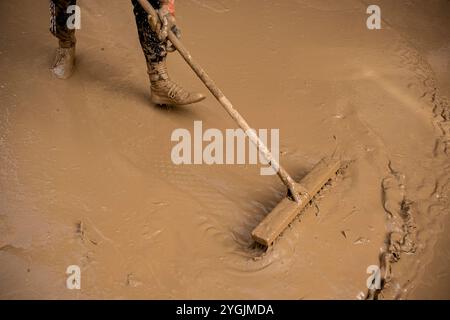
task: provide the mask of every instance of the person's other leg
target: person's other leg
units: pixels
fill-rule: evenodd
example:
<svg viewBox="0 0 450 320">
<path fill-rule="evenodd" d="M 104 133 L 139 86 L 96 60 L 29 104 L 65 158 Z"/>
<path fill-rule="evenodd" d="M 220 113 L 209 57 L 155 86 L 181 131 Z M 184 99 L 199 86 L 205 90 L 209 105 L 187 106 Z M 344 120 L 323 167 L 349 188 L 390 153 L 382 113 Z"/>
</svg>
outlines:
<svg viewBox="0 0 450 320">
<path fill-rule="evenodd" d="M 159 40 L 158 36 L 152 29 L 148 20 L 148 14 L 141 6 L 137 0 L 132 0 L 133 10 L 135 17 L 140 43 L 147 63 L 147 67 L 151 85 L 151 98 L 153 103 L 163 105 L 184 105 L 194 103 L 202 100 L 206 97 L 199 93 L 192 93 L 185 90 L 172 81 L 168 74 L 166 65 L 167 49 L 167 43 Z M 155 9 L 160 9 L 160 0 L 148 0 Z"/>
<path fill-rule="evenodd" d="M 60 79 L 67 79 L 72 75 L 75 61 L 75 46 L 76 44 L 75 29 L 71 29 L 67 26 L 67 22 L 71 14 L 67 12 L 68 7 L 72 5 L 76 5 L 76 0 L 50 0 L 50 14 L 51 18 L 50 27 L 50 32 L 58 39 L 59 43 L 52 69 L 53 74 Z"/>
</svg>

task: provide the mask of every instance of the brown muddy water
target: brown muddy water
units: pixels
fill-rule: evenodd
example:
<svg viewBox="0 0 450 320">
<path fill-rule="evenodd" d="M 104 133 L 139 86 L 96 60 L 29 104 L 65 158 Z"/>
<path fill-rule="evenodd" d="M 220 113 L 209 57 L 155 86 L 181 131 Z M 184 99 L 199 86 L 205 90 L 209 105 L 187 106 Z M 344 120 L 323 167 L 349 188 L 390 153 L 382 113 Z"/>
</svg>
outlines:
<svg viewBox="0 0 450 320">
<path fill-rule="evenodd" d="M 335 1 L 177 0 L 177 19 L 184 32 L 184 43 L 254 128 L 280 128 L 281 161 L 298 180 L 324 156 L 334 152 L 349 164 L 266 252 L 254 246 L 249 233 L 286 193 L 277 176 L 261 176 L 256 165 L 174 165 L 170 159 L 172 131 L 177 128 L 192 129 L 194 120 L 202 121 L 204 128 L 226 129 L 236 127 L 212 96 L 196 106 L 184 108 L 159 108 L 149 104 L 148 81 L 129 1 L 82 1 L 82 28 L 78 33 L 77 71 L 67 82 L 52 78 L 49 69 L 57 42 L 48 34 L 48 1 L 4 1 L 0 1 L 0 271 L 0 299 L 32 298 L 69 299 L 112 298 L 339 299 L 450 298 L 450 207 L 449 116 L 450 5 L 449 1 L 374 1 L 382 10 L 382 30 L 367 30 L 366 2 L 353 0 Z M 205 90 L 176 52 L 168 58 L 172 77 L 190 89 Z M 67 290 L 65 271 L 70 264 L 81 267 L 81 290 Z M 376 291 L 367 290 L 368 266 L 381 266 L 383 289 Z"/>
</svg>

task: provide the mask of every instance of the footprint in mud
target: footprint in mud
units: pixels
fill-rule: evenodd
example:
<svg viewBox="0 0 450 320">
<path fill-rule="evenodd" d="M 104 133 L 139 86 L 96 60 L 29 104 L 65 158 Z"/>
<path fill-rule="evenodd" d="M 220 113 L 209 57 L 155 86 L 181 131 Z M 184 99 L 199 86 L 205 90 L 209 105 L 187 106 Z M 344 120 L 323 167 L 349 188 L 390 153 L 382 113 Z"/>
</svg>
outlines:
<svg viewBox="0 0 450 320">
<path fill-rule="evenodd" d="M 450 105 L 447 97 L 441 95 L 431 66 L 418 51 L 411 47 L 410 43 L 402 39 L 398 39 L 388 49 L 398 58 L 397 67 L 407 72 L 409 76 L 406 88 L 430 110 L 438 133 L 435 143 L 432 157 L 426 165 L 427 169 L 442 173 L 438 175 L 430 175 L 415 189 L 408 190 L 417 199 L 413 202 L 408 200 L 405 184 L 405 176 L 393 169 L 391 163 L 389 166 L 390 174 L 382 180 L 382 188 L 383 206 L 387 215 L 388 234 L 386 240 L 386 245 L 380 257 L 380 265 L 382 269 L 383 282 L 384 286 L 382 290 L 383 297 L 399 298 L 403 296 L 412 280 L 418 273 L 419 267 L 425 263 L 427 257 L 424 256 L 425 248 L 427 252 L 432 252 L 436 240 L 436 234 L 442 231 L 440 215 L 449 207 L 448 200 L 444 195 L 449 194 L 450 168 L 448 164 L 448 158 L 450 154 Z M 421 255 L 422 263 L 408 266 L 410 270 L 407 281 L 394 278 L 395 268 L 391 265 L 400 259 L 402 254 L 412 254 Z M 368 298 L 377 298 L 381 291 L 375 292 L 368 292 Z"/>
<path fill-rule="evenodd" d="M 394 170 L 390 161 L 388 166 L 390 174 L 382 180 L 381 186 L 382 198 L 382 204 L 387 216 L 387 229 L 386 244 L 380 256 L 380 265 L 382 280 L 382 287 L 380 290 L 370 289 L 368 293 L 368 299 L 376 299 L 381 291 L 391 290 L 396 291 L 391 295 L 399 297 L 400 293 L 401 287 L 393 276 L 391 264 L 400 260 L 402 254 L 414 254 L 416 251 L 416 227 L 413 216 L 413 211 L 414 203 L 408 200 L 406 196 L 405 179 L 405 175 Z"/>
<path fill-rule="evenodd" d="M 430 65 L 421 55 L 418 51 L 411 48 L 410 44 L 404 40 L 400 40 L 394 43 L 393 52 L 399 57 L 398 67 L 409 71 L 411 76 L 407 85 L 408 89 L 414 92 L 419 99 L 430 105 L 433 113 L 436 126 L 441 130 L 441 136 L 437 138 L 434 156 L 437 157 L 441 155 L 449 156 L 450 134 L 450 104 L 447 97 L 441 95 L 435 78 L 433 70 Z"/>
<path fill-rule="evenodd" d="M 143 283 L 139 280 L 138 279 L 135 274 L 131 273 L 127 274 L 127 275 L 125 283 L 126 285 L 127 286 L 135 288 L 143 285 Z"/>
</svg>

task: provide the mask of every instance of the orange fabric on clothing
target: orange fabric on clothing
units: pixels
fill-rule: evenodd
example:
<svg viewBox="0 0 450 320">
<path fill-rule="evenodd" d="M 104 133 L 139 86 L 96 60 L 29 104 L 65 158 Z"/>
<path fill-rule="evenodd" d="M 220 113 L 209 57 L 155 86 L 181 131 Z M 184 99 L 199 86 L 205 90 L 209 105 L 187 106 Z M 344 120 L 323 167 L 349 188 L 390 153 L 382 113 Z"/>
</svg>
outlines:
<svg viewBox="0 0 450 320">
<path fill-rule="evenodd" d="M 168 4 L 169 10 L 169 12 L 173 15 L 175 15 L 175 0 L 169 0 L 169 6 Z"/>
</svg>

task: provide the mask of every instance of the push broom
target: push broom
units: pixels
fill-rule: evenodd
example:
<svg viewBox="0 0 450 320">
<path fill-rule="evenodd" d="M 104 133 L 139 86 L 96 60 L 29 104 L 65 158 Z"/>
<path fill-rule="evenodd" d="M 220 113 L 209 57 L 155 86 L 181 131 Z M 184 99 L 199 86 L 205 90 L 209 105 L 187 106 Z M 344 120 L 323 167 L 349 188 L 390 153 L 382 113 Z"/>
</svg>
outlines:
<svg viewBox="0 0 450 320">
<path fill-rule="evenodd" d="M 287 172 L 277 161 L 265 145 L 233 106 L 223 93 L 198 63 L 194 61 L 190 53 L 170 29 L 168 32 L 168 39 L 192 69 L 240 128 L 244 130 L 251 142 L 255 144 L 284 184 L 288 189 L 288 194 L 264 219 L 252 232 L 253 239 L 258 243 L 265 246 L 270 246 L 284 230 L 296 217 L 329 180 L 336 174 L 340 167 L 340 161 L 329 157 L 323 159 L 316 164 L 313 168 L 298 184 Z M 149 15 L 159 20 L 159 15 L 147 0 L 137 0 L 140 4 Z"/>
</svg>

